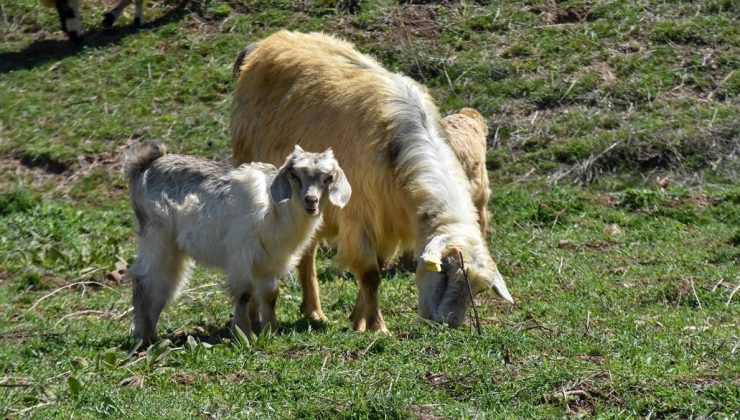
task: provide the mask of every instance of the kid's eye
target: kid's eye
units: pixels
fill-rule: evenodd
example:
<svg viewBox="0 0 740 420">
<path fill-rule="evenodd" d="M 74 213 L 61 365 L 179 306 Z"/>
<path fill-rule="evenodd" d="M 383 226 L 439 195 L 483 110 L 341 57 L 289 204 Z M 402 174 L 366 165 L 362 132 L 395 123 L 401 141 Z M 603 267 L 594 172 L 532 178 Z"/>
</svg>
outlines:
<svg viewBox="0 0 740 420">
<path fill-rule="evenodd" d="M 334 180 L 332 179 L 334 179 L 332 175 L 329 175 L 324 181 L 325 184 L 328 184 Z"/>
</svg>

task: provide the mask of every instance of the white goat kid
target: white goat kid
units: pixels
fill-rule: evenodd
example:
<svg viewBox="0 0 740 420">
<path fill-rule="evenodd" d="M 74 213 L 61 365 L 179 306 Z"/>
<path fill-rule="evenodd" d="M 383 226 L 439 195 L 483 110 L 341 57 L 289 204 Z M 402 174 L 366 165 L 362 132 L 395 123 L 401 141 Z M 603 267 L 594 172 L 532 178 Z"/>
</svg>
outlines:
<svg viewBox="0 0 740 420">
<path fill-rule="evenodd" d="M 59 15 L 62 29 L 72 41 L 80 41 L 82 35 L 80 9 L 81 0 L 41 0 L 42 4 L 47 7 L 55 7 Z M 112 27 L 115 21 L 121 14 L 126 7 L 130 4 L 132 0 L 119 0 L 117 5 L 103 15 L 103 25 L 107 28 Z M 135 0 L 135 10 L 134 25 L 139 26 L 144 23 L 143 8 L 143 0 Z"/>
<path fill-rule="evenodd" d="M 252 163 L 233 168 L 227 164 L 184 155 L 165 154 L 160 146 L 151 144 L 128 157 L 126 169 L 132 204 L 139 226 L 138 234 L 139 244 L 137 258 L 126 274 L 133 282 L 134 336 L 148 343 L 155 339 L 158 319 L 166 303 L 176 297 L 188 277 L 193 260 L 207 265 L 224 269 L 227 274 L 227 285 L 234 302 L 233 325 L 239 327 L 248 336 L 254 336 L 253 328 L 269 327 L 276 330 L 275 304 L 278 294 L 278 282 L 295 264 L 322 221 L 322 212 L 328 201 L 341 208 L 347 204 L 351 194 L 351 188 L 331 149 L 318 153 L 305 152 L 297 145 L 280 169 L 270 164 Z"/>
</svg>

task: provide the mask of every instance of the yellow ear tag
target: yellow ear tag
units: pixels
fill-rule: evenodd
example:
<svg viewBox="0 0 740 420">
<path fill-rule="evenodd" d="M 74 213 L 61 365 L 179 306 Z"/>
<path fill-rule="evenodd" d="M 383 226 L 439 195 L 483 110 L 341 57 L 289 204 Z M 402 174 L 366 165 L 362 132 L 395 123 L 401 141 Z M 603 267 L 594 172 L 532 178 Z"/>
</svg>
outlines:
<svg viewBox="0 0 740 420">
<path fill-rule="evenodd" d="M 427 261 L 425 264 L 425 268 L 429 271 L 437 272 L 441 272 L 441 264 L 437 262 Z"/>
</svg>

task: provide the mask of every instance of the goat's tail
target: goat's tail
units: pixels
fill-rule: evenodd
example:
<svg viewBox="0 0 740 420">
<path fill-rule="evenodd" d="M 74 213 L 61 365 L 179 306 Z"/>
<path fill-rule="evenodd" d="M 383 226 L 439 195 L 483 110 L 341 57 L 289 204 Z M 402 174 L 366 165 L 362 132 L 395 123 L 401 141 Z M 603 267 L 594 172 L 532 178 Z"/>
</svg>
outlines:
<svg viewBox="0 0 740 420">
<path fill-rule="evenodd" d="M 126 156 L 124 168 L 124 173 L 129 185 L 130 186 L 134 185 L 144 171 L 157 159 L 167 153 L 165 147 L 157 143 L 151 142 L 131 152 Z"/>
<path fill-rule="evenodd" d="M 41 0 L 42 5 L 43 5 L 47 7 L 54 7 L 55 3 L 55 0 Z"/>
<path fill-rule="evenodd" d="M 243 64 L 247 57 L 260 45 L 256 42 L 247 45 L 239 54 L 233 66 L 232 70 L 234 79 L 238 79 L 240 75 L 240 71 Z"/>
</svg>

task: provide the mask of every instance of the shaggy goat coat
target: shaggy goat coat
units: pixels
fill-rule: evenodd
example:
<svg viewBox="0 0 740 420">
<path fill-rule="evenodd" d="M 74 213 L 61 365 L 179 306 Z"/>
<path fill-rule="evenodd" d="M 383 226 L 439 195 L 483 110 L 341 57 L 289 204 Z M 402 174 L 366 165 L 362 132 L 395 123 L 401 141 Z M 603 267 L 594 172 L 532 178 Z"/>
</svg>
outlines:
<svg viewBox="0 0 740 420">
<path fill-rule="evenodd" d="M 422 258 L 417 268 L 416 279 L 419 290 L 419 315 L 455 326 L 462 323 L 469 300 L 461 272 L 449 257 L 462 253 L 474 294 L 493 287 L 508 301 L 512 300 L 482 238 L 464 172 L 446 140 L 438 111 L 422 87 L 407 77 L 389 72 L 368 56 L 361 54 L 349 43 L 321 34 L 304 34 L 281 31 L 249 46 L 236 62 L 238 78 L 231 114 L 231 130 L 235 163 L 256 159 L 275 162 L 296 143 L 308 148 L 332 147 L 338 159 L 342 161 L 355 198 L 341 213 L 327 208 L 319 237 L 337 244 L 337 262 L 350 268 L 360 277 L 360 293 L 352 316 L 354 329 L 385 330 L 376 295 L 379 268 L 401 248 L 413 248 Z M 301 278 L 306 306 L 306 285 L 317 282 Z"/>
</svg>

